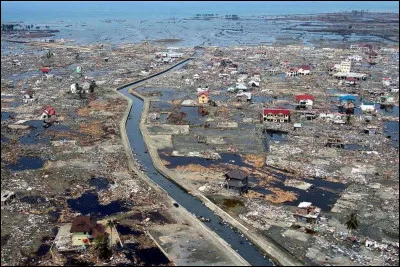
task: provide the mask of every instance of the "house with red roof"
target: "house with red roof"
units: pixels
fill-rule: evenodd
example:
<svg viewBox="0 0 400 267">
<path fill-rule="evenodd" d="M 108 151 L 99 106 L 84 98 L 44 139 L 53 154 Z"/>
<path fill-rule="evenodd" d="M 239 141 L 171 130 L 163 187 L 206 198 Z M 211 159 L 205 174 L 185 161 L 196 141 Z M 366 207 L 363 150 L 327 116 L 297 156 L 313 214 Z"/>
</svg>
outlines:
<svg viewBox="0 0 400 267">
<path fill-rule="evenodd" d="M 44 119 L 48 119 L 50 118 L 56 114 L 55 109 L 51 106 L 47 106 L 43 112 L 41 116 L 41 119 L 46 120 Z"/>
<path fill-rule="evenodd" d="M 297 76 L 298 74 L 298 68 L 292 67 L 291 67 L 287 69 L 286 73 L 286 77 Z"/>
<path fill-rule="evenodd" d="M 48 73 L 52 70 L 48 67 L 42 67 L 41 70 L 42 73 Z"/>
<path fill-rule="evenodd" d="M 209 95 L 210 95 L 209 91 L 202 91 L 198 93 L 198 103 L 201 104 L 205 104 L 209 102 Z"/>
<path fill-rule="evenodd" d="M 302 65 L 298 67 L 298 74 L 307 75 L 309 75 L 311 70 L 311 66 L 307 65 Z"/>
<path fill-rule="evenodd" d="M 347 77 L 345 81 L 345 83 L 347 86 L 356 85 L 357 79 L 354 77 Z"/>
<path fill-rule="evenodd" d="M 312 106 L 315 100 L 314 96 L 313 96 L 309 94 L 303 94 L 295 96 L 295 99 L 298 104 L 300 108 L 312 108 Z"/>
<path fill-rule="evenodd" d="M 286 109 L 274 108 L 264 108 L 263 111 L 262 116 L 263 114 L 263 122 L 290 122 L 290 110 Z"/>
<path fill-rule="evenodd" d="M 107 235 L 106 230 L 104 225 L 97 223 L 97 219 L 96 216 L 91 215 L 89 216 L 79 216 L 74 219 L 71 226 L 70 232 L 72 235 L 72 246 L 92 245 L 93 239 L 100 235 Z"/>
</svg>

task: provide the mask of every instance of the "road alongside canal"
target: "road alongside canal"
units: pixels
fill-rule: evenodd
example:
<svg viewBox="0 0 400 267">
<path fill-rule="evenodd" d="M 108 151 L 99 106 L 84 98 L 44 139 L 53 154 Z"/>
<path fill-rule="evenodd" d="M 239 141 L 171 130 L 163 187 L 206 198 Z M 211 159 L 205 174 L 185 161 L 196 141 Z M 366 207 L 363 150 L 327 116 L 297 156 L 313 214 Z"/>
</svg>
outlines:
<svg viewBox="0 0 400 267">
<path fill-rule="evenodd" d="M 251 232 L 245 227 L 198 192 L 198 190 L 192 190 L 186 185 L 178 185 L 170 180 L 171 176 L 167 171 L 165 167 L 163 169 L 157 162 L 158 156 L 156 151 L 149 143 L 145 127 L 141 121 L 143 122 L 147 114 L 148 106 L 148 102 L 144 103 L 142 99 L 132 95 L 129 91 L 131 88 L 136 87 L 145 81 L 174 69 L 181 67 L 189 61 L 185 60 L 174 67 L 120 88 L 120 92 L 127 98 L 129 98 L 133 105 L 129 113 L 129 118 L 126 123 L 126 132 L 129 143 L 129 148 L 136 155 L 136 159 L 140 161 L 141 165 L 145 167 L 145 174 L 165 191 L 177 202 L 189 212 L 196 215 L 211 219 L 210 222 L 203 223 L 212 230 L 210 234 L 215 238 L 220 240 L 220 245 L 229 248 L 226 252 L 233 251 L 230 246 L 242 257 L 249 263 L 256 266 L 269 266 L 273 263 L 242 234 L 232 229 L 230 225 L 221 222 L 221 219 L 215 213 L 242 231 L 256 243 L 262 250 L 267 252 L 282 265 L 299 265 L 300 263 L 275 246 L 267 242 L 263 239 L 259 239 L 256 234 Z M 192 196 L 186 192 L 191 191 Z M 198 224 L 203 225 L 199 220 Z M 141 119 L 142 111 L 144 115 Z M 181 186 L 186 187 L 183 190 Z M 148 149 L 150 153 L 147 153 Z"/>
</svg>

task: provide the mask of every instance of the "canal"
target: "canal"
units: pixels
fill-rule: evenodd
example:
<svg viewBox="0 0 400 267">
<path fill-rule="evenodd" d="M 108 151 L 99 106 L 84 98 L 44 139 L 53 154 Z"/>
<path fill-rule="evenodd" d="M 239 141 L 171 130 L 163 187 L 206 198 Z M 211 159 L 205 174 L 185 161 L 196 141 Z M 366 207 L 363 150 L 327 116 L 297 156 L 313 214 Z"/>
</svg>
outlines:
<svg viewBox="0 0 400 267">
<path fill-rule="evenodd" d="M 254 266 L 273 266 L 272 261 L 250 242 L 240 233 L 236 231 L 228 224 L 222 223 L 222 220 L 218 217 L 199 200 L 193 196 L 188 194 L 186 191 L 172 181 L 161 174 L 154 166 L 141 133 L 139 125 L 144 103 L 142 100 L 134 96 L 127 91 L 131 88 L 144 82 L 144 79 L 120 89 L 120 92 L 132 100 L 132 107 L 126 125 L 126 129 L 129 142 L 133 152 L 138 160 L 145 168 L 146 175 L 161 187 L 178 203 L 197 216 L 202 216 L 211 220 L 203 223 L 223 239 L 248 262 Z M 179 69 L 190 61 L 185 61 L 170 70 Z M 148 80 L 164 73 L 164 72 L 151 76 L 145 80 Z"/>
</svg>

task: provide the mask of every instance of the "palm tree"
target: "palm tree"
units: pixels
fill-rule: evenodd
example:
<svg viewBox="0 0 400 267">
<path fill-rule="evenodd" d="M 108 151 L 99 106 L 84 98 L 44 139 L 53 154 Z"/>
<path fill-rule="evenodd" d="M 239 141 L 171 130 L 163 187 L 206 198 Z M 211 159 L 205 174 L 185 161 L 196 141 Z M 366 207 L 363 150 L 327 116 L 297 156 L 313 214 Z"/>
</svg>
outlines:
<svg viewBox="0 0 400 267">
<path fill-rule="evenodd" d="M 358 215 L 354 212 L 352 212 L 348 217 L 346 223 L 347 229 L 349 230 L 349 234 L 350 234 L 352 230 L 356 230 L 359 226 L 359 222 L 357 216 Z"/>
<path fill-rule="evenodd" d="M 108 240 L 108 236 L 104 235 L 98 235 L 94 240 L 94 250 L 101 259 L 107 259 L 111 256 L 112 252 L 110 248 Z"/>
<path fill-rule="evenodd" d="M 110 239 L 110 247 L 112 247 L 112 235 L 113 229 L 116 225 L 115 221 L 110 219 L 109 219 L 106 224 L 106 227 L 109 227 L 110 231 L 111 238 Z"/>
</svg>

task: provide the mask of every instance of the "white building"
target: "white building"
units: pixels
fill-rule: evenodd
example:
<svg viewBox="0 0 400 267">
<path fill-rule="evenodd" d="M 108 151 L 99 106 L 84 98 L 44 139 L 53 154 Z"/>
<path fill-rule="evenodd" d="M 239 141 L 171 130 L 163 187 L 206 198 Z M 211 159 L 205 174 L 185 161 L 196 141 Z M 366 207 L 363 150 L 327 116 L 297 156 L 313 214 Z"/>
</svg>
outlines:
<svg viewBox="0 0 400 267">
<path fill-rule="evenodd" d="M 351 72 L 351 68 L 352 62 L 348 60 L 344 61 L 342 61 L 340 65 L 340 72 L 345 73 L 349 73 Z"/>
<path fill-rule="evenodd" d="M 358 61 L 358 62 L 362 61 L 363 58 L 361 56 L 357 55 L 350 55 L 352 56 L 348 56 L 348 60 Z"/>
<path fill-rule="evenodd" d="M 71 93 L 75 94 L 79 90 L 78 86 L 79 87 L 77 83 L 75 83 L 70 86 Z"/>
<path fill-rule="evenodd" d="M 246 91 L 247 90 L 247 86 L 245 84 L 241 83 L 236 83 L 236 89 Z"/>
</svg>

